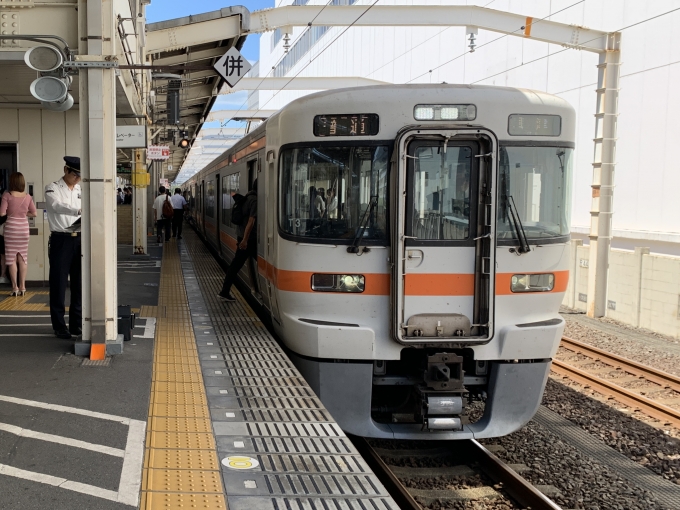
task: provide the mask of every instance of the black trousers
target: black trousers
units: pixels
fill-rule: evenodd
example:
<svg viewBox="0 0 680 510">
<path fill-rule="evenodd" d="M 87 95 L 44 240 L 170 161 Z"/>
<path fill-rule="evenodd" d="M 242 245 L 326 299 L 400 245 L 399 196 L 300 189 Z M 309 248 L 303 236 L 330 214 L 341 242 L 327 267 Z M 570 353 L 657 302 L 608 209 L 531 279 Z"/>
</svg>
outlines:
<svg viewBox="0 0 680 510">
<path fill-rule="evenodd" d="M 172 220 L 172 235 L 176 237 L 177 236 L 181 236 L 182 232 L 184 211 L 183 209 L 174 209 L 174 212 Z"/>
<path fill-rule="evenodd" d="M 227 270 L 223 284 L 221 294 L 228 295 L 233 284 L 240 270 L 248 259 L 250 257 L 256 260 L 257 256 L 257 241 L 253 238 L 248 243 L 246 251 L 238 248 L 232 261 Z M 242 238 L 238 237 L 237 243 L 240 244 Z M 252 284 L 257 285 L 257 281 Z"/>
<path fill-rule="evenodd" d="M 49 257 L 50 267 L 49 277 L 50 293 L 50 311 L 52 326 L 55 331 L 61 331 L 66 330 L 65 316 L 65 296 L 69 275 L 71 296 L 69 314 L 69 330 L 73 333 L 78 333 L 82 328 L 82 276 L 81 237 L 53 233 L 50 237 Z"/>
<path fill-rule="evenodd" d="M 163 229 L 165 232 L 164 236 L 166 241 L 170 241 L 171 229 L 171 219 L 162 218 L 157 221 L 157 236 L 162 239 L 163 235 Z"/>
</svg>

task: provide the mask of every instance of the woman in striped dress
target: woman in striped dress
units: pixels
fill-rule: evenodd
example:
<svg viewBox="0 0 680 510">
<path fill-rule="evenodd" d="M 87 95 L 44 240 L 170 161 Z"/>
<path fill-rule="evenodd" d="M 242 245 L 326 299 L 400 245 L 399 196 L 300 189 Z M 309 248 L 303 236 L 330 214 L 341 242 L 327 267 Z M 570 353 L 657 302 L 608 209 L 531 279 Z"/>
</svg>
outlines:
<svg viewBox="0 0 680 510">
<path fill-rule="evenodd" d="M 25 295 L 25 283 L 27 271 L 27 253 L 29 241 L 29 226 L 27 217 L 36 217 L 36 208 L 31 196 L 25 192 L 25 179 L 21 173 L 17 172 L 9 176 L 9 192 L 3 194 L 0 206 L 0 216 L 8 215 L 4 231 L 6 263 L 9 267 L 9 272 L 13 289 L 12 296 Z"/>
</svg>

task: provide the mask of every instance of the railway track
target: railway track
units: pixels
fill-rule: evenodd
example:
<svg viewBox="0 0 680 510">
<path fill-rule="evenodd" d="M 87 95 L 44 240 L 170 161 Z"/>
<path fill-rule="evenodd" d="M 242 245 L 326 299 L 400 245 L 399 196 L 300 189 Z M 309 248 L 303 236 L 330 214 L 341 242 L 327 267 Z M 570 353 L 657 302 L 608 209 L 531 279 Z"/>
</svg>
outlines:
<svg viewBox="0 0 680 510">
<path fill-rule="evenodd" d="M 401 480 L 423 480 L 440 477 L 456 479 L 474 476 L 476 473 L 469 465 L 476 465 L 517 504 L 524 508 L 535 510 L 561 510 L 558 506 L 477 441 L 469 440 L 450 442 L 446 446 L 423 450 L 388 450 L 372 447 L 364 438 L 352 437 L 352 441 L 402 510 L 421 510 L 422 506 L 416 501 L 416 497 L 428 505 L 438 500 L 444 502 L 453 500 L 460 501 L 486 498 L 493 499 L 499 497 L 499 493 L 492 487 L 487 486 L 462 489 L 440 490 L 423 490 L 408 488 Z M 389 465 L 385 460 L 408 459 L 416 457 L 454 457 L 463 464 L 450 467 L 423 468 L 419 467 L 400 467 Z"/>
<path fill-rule="evenodd" d="M 662 422 L 663 424 L 680 428 L 680 410 L 676 409 L 668 404 L 680 407 L 680 378 L 586 344 L 563 336 L 561 347 L 580 357 L 576 362 L 554 359 L 552 365 L 553 372 L 579 383 Z M 604 365 L 594 369 L 585 368 L 594 364 Z M 623 385 L 633 383 L 639 388 L 628 388 Z M 600 376 L 609 376 L 615 374 L 617 378 L 606 378 Z"/>
</svg>

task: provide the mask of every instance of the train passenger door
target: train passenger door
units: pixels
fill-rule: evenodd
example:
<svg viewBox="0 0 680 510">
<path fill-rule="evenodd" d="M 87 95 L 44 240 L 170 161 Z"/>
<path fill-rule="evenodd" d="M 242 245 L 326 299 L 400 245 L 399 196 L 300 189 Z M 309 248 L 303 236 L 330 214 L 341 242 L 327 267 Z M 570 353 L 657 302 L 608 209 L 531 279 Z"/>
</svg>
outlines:
<svg viewBox="0 0 680 510">
<path fill-rule="evenodd" d="M 203 234 L 205 234 L 205 180 L 202 179 L 199 192 L 199 212 L 198 216 L 200 219 L 200 229 Z"/>
<path fill-rule="evenodd" d="M 220 174 L 216 174 L 215 195 L 214 201 L 215 201 L 216 242 L 217 250 L 220 255 L 222 253 L 221 232 L 222 210 L 222 184 Z"/>
<path fill-rule="evenodd" d="M 276 172 L 275 157 L 274 151 L 270 151 L 267 155 L 267 166 L 265 182 L 265 199 L 267 206 L 265 209 L 266 219 L 266 223 L 265 234 L 267 270 L 266 287 L 270 301 L 270 308 L 273 320 L 280 324 L 281 322 L 276 294 L 276 288 L 273 281 L 274 277 L 274 269 L 277 262 L 275 254 L 277 246 L 276 230 L 276 213 L 278 205 L 278 180 Z"/>
<path fill-rule="evenodd" d="M 397 143 L 398 164 L 396 204 L 393 244 L 394 267 L 392 292 L 396 339 L 404 344 L 478 342 L 490 340 L 493 330 L 492 319 L 494 271 L 493 229 L 495 225 L 492 200 L 493 178 L 493 150 L 489 150 L 493 142 L 458 131 L 431 132 L 420 129 L 416 132 L 404 133 Z"/>
</svg>

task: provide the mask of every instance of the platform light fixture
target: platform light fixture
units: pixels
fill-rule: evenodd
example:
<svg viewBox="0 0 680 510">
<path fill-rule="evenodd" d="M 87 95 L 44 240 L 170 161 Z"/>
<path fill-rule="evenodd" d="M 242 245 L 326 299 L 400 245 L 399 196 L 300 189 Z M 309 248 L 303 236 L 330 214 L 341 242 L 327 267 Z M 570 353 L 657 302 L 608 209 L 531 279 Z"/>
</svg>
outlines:
<svg viewBox="0 0 680 510">
<path fill-rule="evenodd" d="M 24 55 L 24 61 L 31 69 L 42 72 L 49 72 L 54 71 L 61 67 L 64 61 L 62 53 L 56 48 L 49 46 L 35 46 L 26 51 Z"/>
<path fill-rule="evenodd" d="M 467 121 L 476 119 L 476 105 L 450 105 L 420 104 L 415 106 L 414 111 L 414 119 L 420 121 Z"/>
</svg>

